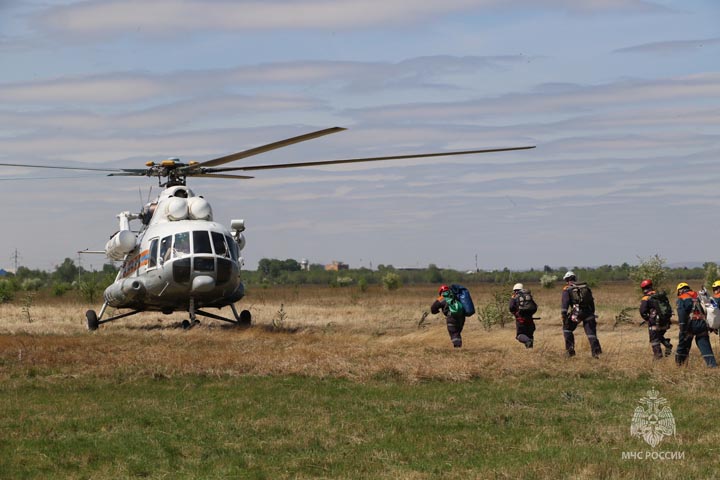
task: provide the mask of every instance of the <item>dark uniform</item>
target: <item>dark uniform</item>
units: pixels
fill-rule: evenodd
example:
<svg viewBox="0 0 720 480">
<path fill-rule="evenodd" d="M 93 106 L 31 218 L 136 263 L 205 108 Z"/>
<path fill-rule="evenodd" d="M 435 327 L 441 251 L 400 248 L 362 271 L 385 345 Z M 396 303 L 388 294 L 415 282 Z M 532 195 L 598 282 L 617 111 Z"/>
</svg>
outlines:
<svg viewBox="0 0 720 480">
<path fill-rule="evenodd" d="M 451 293 L 446 291 L 441 294 L 434 302 L 431 306 L 431 313 L 436 314 L 442 311 L 446 318 L 447 328 L 451 341 L 456 349 L 462 347 L 462 340 L 461 333 L 464 327 L 465 321 L 465 317 L 463 313 L 453 314 L 451 313 L 446 299 L 446 295 L 452 295 Z"/>
<path fill-rule="evenodd" d="M 509 311 L 514 315 L 516 322 L 516 339 L 528 348 L 533 348 L 535 325 L 532 314 L 521 314 L 519 310 L 519 304 L 518 295 L 519 293 L 516 289 L 513 293 L 509 302 Z"/>
<path fill-rule="evenodd" d="M 568 356 L 575 356 L 574 330 L 581 321 L 590 344 L 592 356 L 596 358 L 602 353 L 601 345 L 597 337 L 597 329 L 594 300 L 590 294 L 589 304 L 583 309 L 578 305 L 572 304 L 572 300 L 570 294 L 570 290 L 575 284 L 574 276 L 563 289 L 561 300 L 561 313 L 563 325 L 563 333 L 566 351 Z"/>
<path fill-rule="evenodd" d="M 673 348 L 671 341 L 664 336 L 670 326 L 662 328 L 658 323 L 658 313 L 649 300 L 652 295 L 656 293 L 651 287 L 643 290 L 644 296 L 642 297 L 639 309 L 641 317 L 646 321 L 648 325 L 649 339 L 652 349 L 655 358 L 662 358 L 663 354 L 661 345 L 665 346 L 665 356 L 670 356 Z"/>
<path fill-rule="evenodd" d="M 704 318 L 692 318 L 693 304 L 697 301 L 697 293 L 692 290 L 688 285 L 678 289 L 677 307 L 677 311 L 679 327 L 679 338 L 676 356 L 676 364 L 681 365 L 686 364 L 693 338 L 705 361 L 707 366 L 713 368 L 717 366 L 716 360 L 714 356 L 709 338 L 709 332 L 707 324 Z"/>
</svg>

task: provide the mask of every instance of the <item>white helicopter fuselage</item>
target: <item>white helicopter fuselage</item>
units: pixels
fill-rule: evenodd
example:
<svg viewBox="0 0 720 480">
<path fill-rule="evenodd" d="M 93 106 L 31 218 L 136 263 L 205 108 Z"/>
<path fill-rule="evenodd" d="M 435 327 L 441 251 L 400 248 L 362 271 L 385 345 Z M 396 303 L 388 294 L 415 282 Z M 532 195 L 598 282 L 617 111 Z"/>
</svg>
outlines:
<svg viewBox="0 0 720 480">
<path fill-rule="evenodd" d="M 109 258 L 123 260 L 122 266 L 114 283 L 104 291 L 105 301 L 110 307 L 160 311 L 167 313 L 175 311 L 187 311 L 191 302 L 197 307 L 224 307 L 240 300 L 244 295 L 244 287 L 240 279 L 240 272 L 243 262 L 240 252 L 245 245 L 243 220 L 232 220 L 232 230 L 212 220 L 212 211 L 208 202 L 185 186 L 171 186 L 163 191 L 156 201 L 149 204 L 137 215 L 124 212 L 120 214 L 120 230 L 106 244 L 106 253 Z M 132 219 L 142 219 L 143 227 L 136 236 L 130 229 L 129 224 Z"/>
</svg>

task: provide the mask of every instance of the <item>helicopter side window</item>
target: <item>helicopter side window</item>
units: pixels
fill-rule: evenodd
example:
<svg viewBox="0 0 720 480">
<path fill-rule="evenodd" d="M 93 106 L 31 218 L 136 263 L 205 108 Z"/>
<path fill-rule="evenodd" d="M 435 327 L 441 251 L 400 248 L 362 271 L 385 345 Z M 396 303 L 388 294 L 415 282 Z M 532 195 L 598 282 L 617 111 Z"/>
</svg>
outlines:
<svg viewBox="0 0 720 480">
<path fill-rule="evenodd" d="M 159 262 L 162 263 L 170 258 L 172 240 L 172 236 L 167 236 L 162 239 L 160 243 Z"/>
<path fill-rule="evenodd" d="M 210 240 L 209 232 L 205 231 L 193 231 L 193 247 L 194 253 L 199 254 L 212 254 L 212 250 Z"/>
<path fill-rule="evenodd" d="M 233 238 L 228 235 L 225 236 L 230 252 L 232 260 L 238 261 L 238 251 L 237 244 Z"/>
<path fill-rule="evenodd" d="M 190 239 L 189 232 L 176 233 L 174 237 L 173 253 L 173 257 L 176 258 L 182 257 L 190 253 Z"/>
<path fill-rule="evenodd" d="M 216 232 L 211 232 L 212 241 L 214 246 L 215 254 L 219 256 L 230 256 L 225 241 L 223 234 Z"/>
<path fill-rule="evenodd" d="M 148 263 L 148 269 L 155 268 L 157 265 L 157 261 L 158 243 L 159 239 L 156 238 L 151 241 L 149 250 Z"/>
</svg>

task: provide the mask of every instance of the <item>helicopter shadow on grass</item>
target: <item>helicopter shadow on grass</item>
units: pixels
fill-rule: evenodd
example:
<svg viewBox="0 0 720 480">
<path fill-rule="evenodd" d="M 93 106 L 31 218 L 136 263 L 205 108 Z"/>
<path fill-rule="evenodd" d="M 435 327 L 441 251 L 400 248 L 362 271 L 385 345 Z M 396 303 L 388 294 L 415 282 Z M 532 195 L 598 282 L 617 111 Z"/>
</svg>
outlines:
<svg viewBox="0 0 720 480">
<path fill-rule="evenodd" d="M 155 331 L 178 330 L 190 330 L 200 328 L 207 330 L 232 331 L 239 330 L 258 329 L 270 333 L 278 333 L 293 334 L 298 333 L 304 329 L 301 327 L 278 327 L 274 325 L 258 325 L 254 324 L 250 325 L 218 324 L 208 324 L 199 323 L 190 327 L 184 326 L 182 320 L 177 322 L 148 324 L 142 325 L 127 325 L 123 326 L 128 330 L 141 331 Z"/>
</svg>

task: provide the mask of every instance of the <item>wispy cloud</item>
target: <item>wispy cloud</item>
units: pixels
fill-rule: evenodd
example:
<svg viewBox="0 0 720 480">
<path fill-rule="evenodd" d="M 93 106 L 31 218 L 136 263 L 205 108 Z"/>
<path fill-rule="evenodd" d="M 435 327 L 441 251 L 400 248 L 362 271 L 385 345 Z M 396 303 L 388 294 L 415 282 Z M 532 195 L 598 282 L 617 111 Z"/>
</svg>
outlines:
<svg viewBox="0 0 720 480">
<path fill-rule="evenodd" d="M 614 50 L 613 53 L 630 53 L 653 54 L 679 54 L 688 53 L 706 48 L 713 48 L 720 45 L 720 37 L 713 37 L 704 39 L 686 40 L 664 41 L 652 42 L 623 48 Z"/>
<path fill-rule="evenodd" d="M 402 25 L 428 21 L 442 15 L 487 10 L 558 10 L 581 14 L 590 14 L 602 12 L 651 12 L 665 9 L 656 2 L 637 0 L 592 0 L 580 2 L 569 0 L 430 0 L 420 2 L 413 0 L 303 0 L 299 1 L 277 0 L 271 2 L 249 1 L 244 2 L 184 0 L 161 0 L 148 3 L 140 0 L 112 0 L 108 1 L 89 1 L 51 8 L 41 16 L 43 25 L 61 32 L 85 36 L 112 36 L 122 31 L 151 36 L 176 35 L 190 31 L 224 30 L 229 31 L 278 29 L 360 29 L 379 26 Z"/>
</svg>

